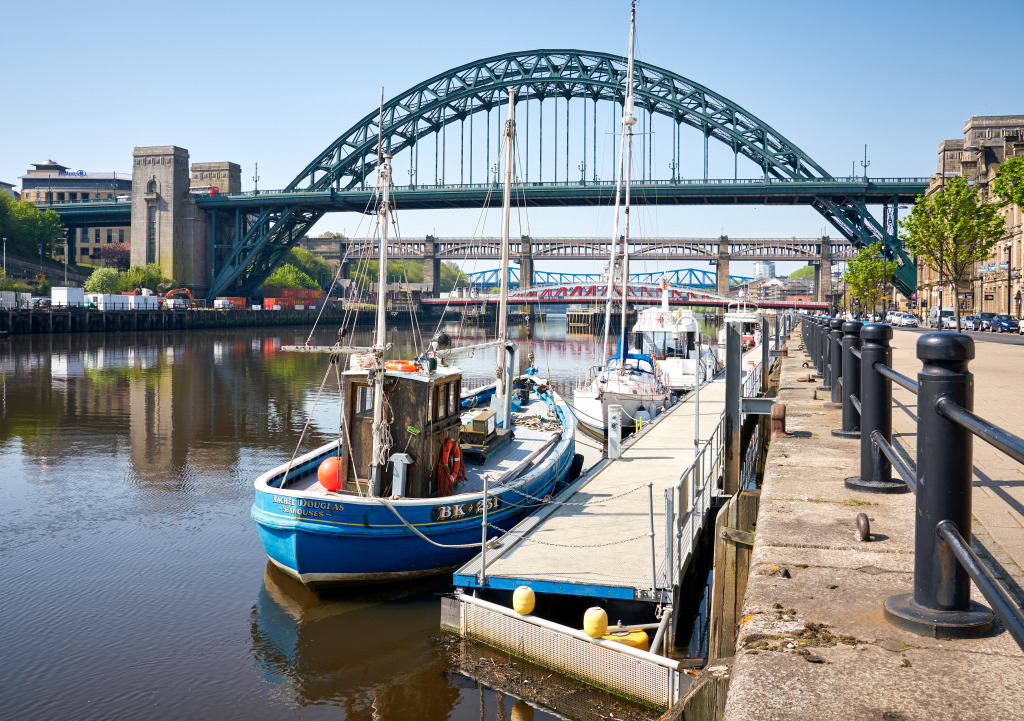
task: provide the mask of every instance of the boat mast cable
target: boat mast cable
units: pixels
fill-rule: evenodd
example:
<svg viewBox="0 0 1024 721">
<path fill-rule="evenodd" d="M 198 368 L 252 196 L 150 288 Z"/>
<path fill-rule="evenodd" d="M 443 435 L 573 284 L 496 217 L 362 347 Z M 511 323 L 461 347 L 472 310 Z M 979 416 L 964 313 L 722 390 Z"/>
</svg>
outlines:
<svg viewBox="0 0 1024 721">
<path fill-rule="evenodd" d="M 625 145 L 624 178 L 625 192 L 624 215 L 624 236 L 622 246 L 621 280 L 622 286 L 622 301 L 619 345 L 620 361 L 620 372 L 625 371 L 628 346 L 626 342 L 627 334 L 627 305 L 629 274 L 630 207 L 631 162 L 633 127 L 637 121 L 633 113 L 634 102 L 633 97 L 634 52 L 635 32 L 635 0 L 632 5 L 626 87 L 626 94 L 624 104 L 624 113 L 622 121 Z"/>
<path fill-rule="evenodd" d="M 382 152 L 384 90 L 382 86 L 378 130 L 378 145 L 377 149 L 378 165 L 377 191 L 380 198 L 378 213 L 380 232 L 378 260 L 378 280 L 377 311 L 374 348 L 375 367 L 370 371 L 373 375 L 374 394 L 372 434 L 372 454 L 370 468 L 370 494 L 379 496 L 382 492 L 383 469 L 386 465 L 390 436 L 384 416 L 384 366 L 386 305 L 387 253 L 391 175 L 391 155 Z"/>
<path fill-rule="evenodd" d="M 615 262 L 618 251 L 617 246 L 619 235 L 619 223 L 623 174 L 623 162 L 626 136 L 625 129 L 625 112 L 622 120 L 623 131 L 620 137 L 620 144 L 616 174 L 616 190 L 615 195 L 613 231 L 611 241 L 607 282 L 605 317 L 603 339 L 601 350 L 602 356 L 596 359 L 596 365 L 601 365 L 609 356 L 608 345 L 610 333 L 610 324 L 611 308 L 615 283 Z M 632 54 L 635 12 L 635 5 L 631 13 L 631 24 L 629 46 L 629 59 L 627 67 L 627 83 L 624 93 L 624 104 L 631 103 L 632 69 Z"/>
<path fill-rule="evenodd" d="M 511 404 L 508 398 L 512 380 L 507 376 L 511 365 L 507 363 L 508 347 L 508 331 L 507 326 L 509 283 L 508 277 L 510 261 L 509 256 L 510 211 L 514 132 L 514 108 L 515 88 L 509 88 L 508 118 L 505 129 L 505 160 L 503 193 L 500 297 L 498 315 L 498 339 L 501 343 L 498 359 L 496 394 L 501 400 L 503 429 L 509 430 L 511 422 Z"/>
</svg>

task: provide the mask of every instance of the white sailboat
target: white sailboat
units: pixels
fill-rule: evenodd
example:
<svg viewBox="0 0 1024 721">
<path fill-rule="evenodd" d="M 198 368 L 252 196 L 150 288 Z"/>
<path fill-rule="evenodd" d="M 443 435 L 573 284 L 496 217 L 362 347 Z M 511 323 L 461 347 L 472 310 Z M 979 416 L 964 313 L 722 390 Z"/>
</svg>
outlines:
<svg viewBox="0 0 1024 721">
<path fill-rule="evenodd" d="M 607 431 L 608 408 L 612 405 L 620 405 L 626 418 L 622 428 L 634 427 L 633 421 L 647 421 L 657 416 L 664 407 L 671 393 L 660 380 L 653 358 L 647 354 L 629 352 L 627 333 L 627 301 L 629 274 L 631 164 L 633 129 L 635 123 L 633 90 L 634 64 L 635 6 L 631 16 L 624 108 L 616 182 L 615 212 L 608 275 L 602 355 L 606 358 L 603 364 L 595 366 L 573 393 L 573 404 L 579 426 L 593 435 L 604 437 Z M 621 290 L 621 323 L 615 351 L 609 356 L 609 336 L 619 233 L 620 203 L 624 188 L 624 229 L 619 267 Z"/>
<path fill-rule="evenodd" d="M 740 333 L 743 352 L 761 344 L 761 314 L 756 304 L 740 301 L 729 303 L 724 315 L 722 325 L 718 335 L 718 349 L 720 362 L 724 363 L 726 348 L 725 338 L 726 328 L 731 324 L 738 324 Z"/>
<path fill-rule="evenodd" d="M 714 353 L 697 317 L 690 307 L 672 310 L 669 306 L 668 280 L 662 279 L 662 297 L 660 307 L 646 308 L 640 311 L 632 333 L 635 345 L 633 353 L 645 353 L 654 358 L 660 380 L 670 390 L 676 392 L 687 392 L 693 390 L 697 385 L 711 378 L 720 368 Z"/>
</svg>

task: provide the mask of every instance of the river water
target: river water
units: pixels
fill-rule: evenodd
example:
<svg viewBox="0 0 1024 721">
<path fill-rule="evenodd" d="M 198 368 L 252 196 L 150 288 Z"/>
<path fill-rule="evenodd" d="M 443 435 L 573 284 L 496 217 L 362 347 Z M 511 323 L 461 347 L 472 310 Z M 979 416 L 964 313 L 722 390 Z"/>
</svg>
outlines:
<svg viewBox="0 0 1024 721">
<path fill-rule="evenodd" d="M 307 332 L 300 328 L 187 332 L 16 336 L 0 341 L 0 482 L 4 508 L 0 530 L 0 717 L 15 719 L 357 719 L 508 719 L 514 699 L 495 694 L 447 666 L 429 638 L 439 631 L 439 594 L 451 588 L 446 578 L 411 586 L 371 589 L 316 597 L 269 566 L 249 515 L 255 476 L 291 457 L 309 418 L 303 451 L 332 439 L 337 425 L 337 397 L 328 390 L 310 413 L 327 365 L 324 357 L 280 352 L 281 345 L 305 342 Z M 533 347 L 540 373 L 567 384 L 594 359 L 592 337 L 566 337 L 564 316 L 536 326 Z M 396 331 L 390 339 L 406 358 L 433 333 L 430 328 L 418 340 L 410 330 Z M 464 361 L 468 377 L 484 378 L 494 366 L 493 350 Z M 333 343 L 334 329 L 318 333 L 313 342 Z M 517 329 L 524 351 L 530 343 L 524 329 Z M 361 333 L 355 343 L 369 344 L 368 333 Z M 555 718 L 538 709 L 535 719 Z"/>
</svg>

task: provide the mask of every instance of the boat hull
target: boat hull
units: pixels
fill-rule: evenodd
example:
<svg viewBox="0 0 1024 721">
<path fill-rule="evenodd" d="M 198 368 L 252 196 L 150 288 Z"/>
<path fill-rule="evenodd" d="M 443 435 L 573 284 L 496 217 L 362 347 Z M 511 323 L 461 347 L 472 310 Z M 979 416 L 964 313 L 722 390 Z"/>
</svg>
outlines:
<svg viewBox="0 0 1024 721">
<path fill-rule="evenodd" d="M 631 432 L 635 429 L 634 420 L 642 408 L 647 411 L 651 420 L 663 411 L 668 399 L 669 393 L 659 393 L 644 396 L 606 391 L 587 391 L 577 390 L 573 396 L 573 405 L 579 427 L 589 435 L 604 438 L 607 432 L 607 414 L 609 405 L 621 405 L 623 412 L 621 424 L 624 433 Z"/>
<path fill-rule="evenodd" d="M 274 565 L 311 588 L 386 582 L 444 573 L 462 564 L 479 552 L 482 538 L 481 519 L 484 502 L 482 493 L 469 493 L 437 498 L 415 499 L 384 499 L 362 496 L 303 492 L 273 487 L 288 469 L 284 465 L 256 479 L 256 498 L 250 514 L 256 522 L 264 549 Z M 575 423 L 570 422 L 557 441 L 522 477 L 487 494 L 488 538 L 496 537 L 513 526 L 540 505 L 537 500 L 552 492 L 558 482 L 567 479 L 575 452 Z M 336 441 L 298 459 L 288 477 L 296 477 L 318 467 L 323 459 L 337 452 Z M 410 526 L 431 540 L 424 541 Z"/>
</svg>

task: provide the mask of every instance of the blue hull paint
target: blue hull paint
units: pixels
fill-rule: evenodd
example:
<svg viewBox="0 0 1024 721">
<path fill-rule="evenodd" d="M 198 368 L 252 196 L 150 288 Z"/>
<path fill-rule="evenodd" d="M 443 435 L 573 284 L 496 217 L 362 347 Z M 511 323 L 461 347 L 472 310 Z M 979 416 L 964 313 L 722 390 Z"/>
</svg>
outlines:
<svg viewBox="0 0 1024 721">
<path fill-rule="evenodd" d="M 403 499 L 390 502 L 406 521 L 435 542 L 448 545 L 473 544 L 470 548 L 439 548 L 416 535 L 379 499 L 345 495 L 330 495 L 274 488 L 287 466 L 282 466 L 261 476 L 256 482 L 256 498 L 250 514 L 257 523 L 263 548 L 275 564 L 310 587 L 384 581 L 436 574 L 456 568 L 478 553 L 481 539 L 481 493 L 424 499 Z M 570 421 L 556 445 L 547 453 L 544 460 L 500 492 L 489 494 L 488 523 L 506 531 L 538 507 L 529 497 L 539 498 L 551 492 L 558 482 L 567 478 L 575 451 L 574 435 L 575 424 Z M 323 458 L 336 452 L 337 444 L 333 442 L 299 459 L 288 476 L 295 477 L 317 467 Z M 431 510 L 457 507 L 459 519 L 432 520 Z M 488 537 L 500 535 L 499 530 L 491 529 Z"/>
</svg>

